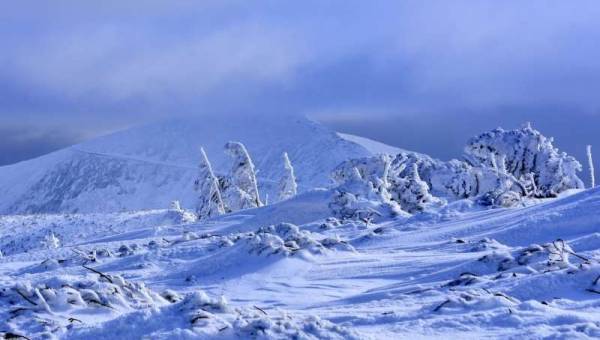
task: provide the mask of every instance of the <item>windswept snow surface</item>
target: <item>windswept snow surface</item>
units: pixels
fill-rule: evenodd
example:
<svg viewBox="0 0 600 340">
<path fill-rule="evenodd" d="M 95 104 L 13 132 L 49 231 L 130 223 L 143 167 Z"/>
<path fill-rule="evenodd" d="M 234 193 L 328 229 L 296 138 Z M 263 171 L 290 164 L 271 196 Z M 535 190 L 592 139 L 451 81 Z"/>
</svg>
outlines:
<svg viewBox="0 0 600 340">
<path fill-rule="evenodd" d="M 370 152 L 375 155 L 380 154 L 396 154 L 406 150 L 396 147 L 385 144 L 365 137 L 342 133 L 337 133 L 337 135 L 346 140 L 360 145 L 366 148 Z"/>
<path fill-rule="evenodd" d="M 174 210 L 154 210 L 122 213 L 19 216 L 0 216 L 0 248 L 5 254 L 0 260 L 0 330 L 6 337 L 22 335 L 30 338 L 53 337 L 74 339 L 267 338 L 349 339 L 434 338 L 600 338 L 600 189 L 592 189 L 509 209 L 482 209 L 465 200 L 407 217 L 389 218 L 373 224 L 332 219 L 328 206 L 333 191 L 313 190 L 276 204 L 222 216 L 199 223 L 190 222 L 185 213 Z M 51 233 L 61 242 L 57 249 L 43 239 Z"/>
<path fill-rule="evenodd" d="M 178 200 L 187 208 L 195 207 L 196 195 L 193 190 L 200 160 L 200 146 L 204 148 L 216 174 L 221 176 L 230 170 L 232 159 L 224 153 L 224 145 L 229 141 L 240 141 L 246 146 L 257 169 L 258 184 L 263 200 L 269 195 L 273 201 L 277 199 L 277 184 L 284 172 L 281 155 L 286 151 L 294 167 L 299 192 L 330 185 L 330 171 L 341 162 L 353 158 L 373 155 L 367 146 L 345 139 L 321 125 L 303 118 L 242 116 L 225 117 L 175 119 L 133 128 L 102 137 L 31 160 L 0 168 L 0 214 L 42 213 L 109 212 L 165 208 L 173 200 Z"/>
</svg>

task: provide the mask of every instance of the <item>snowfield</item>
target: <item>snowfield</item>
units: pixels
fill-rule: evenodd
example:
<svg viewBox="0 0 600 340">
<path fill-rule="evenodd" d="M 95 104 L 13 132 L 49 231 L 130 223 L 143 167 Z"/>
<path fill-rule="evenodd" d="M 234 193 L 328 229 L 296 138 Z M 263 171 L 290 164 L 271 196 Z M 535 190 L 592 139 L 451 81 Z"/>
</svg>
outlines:
<svg viewBox="0 0 600 340">
<path fill-rule="evenodd" d="M 509 131 L 497 129 L 469 139 L 463 160 L 442 161 L 359 137 L 335 133 L 305 119 L 291 122 L 241 122 L 204 124 L 177 121 L 128 130 L 26 162 L 0 168 L 0 266 L 0 336 L 9 339 L 250 339 L 546 338 L 575 339 L 600 338 L 600 188 L 586 189 L 578 175 L 583 165 L 553 146 L 553 141 L 528 125 Z M 232 157 L 223 154 L 224 144 Z"/>
<path fill-rule="evenodd" d="M 33 338 L 52 337 L 80 339 L 149 338 L 313 338 L 317 339 L 447 337 L 474 338 L 590 338 L 600 336 L 600 218 L 600 189 L 591 189 L 510 209 L 482 209 L 462 200 L 452 203 L 442 209 L 368 224 L 356 221 L 343 222 L 330 217 L 327 205 L 332 192 L 328 190 L 311 191 L 284 202 L 225 215 L 200 223 L 189 222 L 180 211 L 160 210 L 107 214 L 73 214 L 0 217 L 1 246 L 5 253 L 0 262 L 0 330 L 8 337 L 12 334 Z M 61 246 L 53 249 L 43 244 L 42 237 L 53 232 Z"/>
</svg>

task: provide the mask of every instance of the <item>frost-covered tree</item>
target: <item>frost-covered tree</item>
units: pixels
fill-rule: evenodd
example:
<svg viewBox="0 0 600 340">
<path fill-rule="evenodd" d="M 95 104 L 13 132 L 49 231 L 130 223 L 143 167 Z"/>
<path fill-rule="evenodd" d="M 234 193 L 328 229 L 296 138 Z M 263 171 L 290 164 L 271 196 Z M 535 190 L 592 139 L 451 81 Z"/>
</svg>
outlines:
<svg viewBox="0 0 600 340">
<path fill-rule="evenodd" d="M 56 237 L 54 233 L 51 232 L 51 233 L 45 236 L 43 241 L 42 242 L 44 246 L 50 249 L 55 249 L 60 247 L 60 240 Z"/>
<path fill-rule="evenodd" d="M 279 200 L 282 201 L 291 198 L 297 194 L 297 185 L 293 167 L 289 159 L 287 152 L 284 152 L 282 156 L 284 168 L 284 173 L 280 181 L 279 186 Z"/>
<path fill-rule="evenodd" d="M 375 187 L 374 184 L 361 176 L 359 169 L 355 167 L 337 180 L 341 181 L 334 191 L 334 194 L 329 206 L 336 216 L 343 219 L 359 219 L 368 221 L 378 216 L 386 216 L 395 215 L 399 213 L 400 209 L 397 203 L 382 197 L 380 190 Z"/>
<path fill-rule="evenodd" d="M 413 213 L 424 210 L 427 204 L 433 202 L 434 200 L 433 196 L 429 193 L 429 187 L 426 182 L 421 179 L 418 172 L 418 168 L 417 164 L 412 164 L 411 170 L 406 177 L 397 178 L 392 182 L 390 192 L 391 192 L 392 200 L 398 202 L 402 209 L 410 213 Z"/>
<path fill-rule="evenodd" d="M 337 186 L 356 180 L 356 172 L 358 172 L 359 177 L 365 181 L 370 182 L 377 194 L 380 195 L 380 200 L 385 201 L 389 200 L 390 196 L 388 191 L 389 187 L 390 169 L 391 157 L 388 155 L 379 155 L 374 157 L 353 159 L 342 163 L 332 171 L 331 177 Z"/>
<path fill-rule="evenodd" d="M 255 167 L 244 145 L 239 142 L 228 142 L 225 146 L 226 153 L 233 158 L 233 165 L 227 177 L 220 180 L 222 191 L 223 199 L 226 205 L 231 211 L 259 207 L 263 205 L 260 199 L 256 177 Z"/>
<path fill-rule="evenodd" d="M 177 211 L 183 211 L 183 210 L 179 201 L 177 200 L 175 200 L 171 202 L 170 206 L 170 210 Z"/>
<path fill-rule="evenodd" d="M 583 183 L 576 174 L 583 168 L 576 159 L 557 149 L 553 146 L 553 139 L 545 137 L 528 123 L 523 128 L 507 131 L 500 128 L 479 135 L 470 139 L 465 149 L 465 158 L 473 166 L 499 168 L 497 163 L 499 159 L 503 161 L 506 173 L 511 175 L 518 181 L 533 174 L 534 183 L 537 190 L 534 195 L 540 197 L 554 197 L 559 193 L 568 189 L 583 188 Z"/>
<path fill-rule="evenodd" d="M 349 160 L 339 165 L 332 173 L 332 177 L 338 185 L 351 176 L 354 168 L 358 169 L 359 174 L 385 195 L 386 191 L 405 211 L 411 211 L 416 208 L 402 198 L 408 185 L 407 179 L 420 178 L 414 183 L 425 182 L 429 190 L 430 196 L 452 199 L 475 198 L 481 203 L 497 206 L 511 206 L 521 202 L 522 197 L 553 197 L 568 189 L 583 188 L 583 184 L 576 174 L 581 170 L 581 164 L 571 157 L 553 147 L 551 138 L 547 138 L 527 125 L 520 129 L 509 131 L 497 129 L 472 138 L 466 148 L 465 161 L 453 160 L 446 162 L 434 159 L 426 155 L 403 151 L 392 157 L 389 162 L 382 156 Z M 421 185 L 413 184 L 414 188 L 425 188 Z"/>
<path fill-rule="evenodd" d="M 592 149 L 591 145 L 587 145 L 586 150 L 587 158 L 588 162 L 588 166 L 590 178 L 590 186 L 591 188 L 595 187 L 595 175 L 593 162 L 592 153 Z"/>
<path fill-rule="evenodd" d="M 203 219 L 212 217 L 226 213 L 221 195 L 218 180 L 213 171 L 209 160 L 203 148 L 200 148 L 199 176 L 196 182 L 196 190 L 198 193 L 198 201 L 196 207 L 196 212 L 199 219 Z"/>
</svg>

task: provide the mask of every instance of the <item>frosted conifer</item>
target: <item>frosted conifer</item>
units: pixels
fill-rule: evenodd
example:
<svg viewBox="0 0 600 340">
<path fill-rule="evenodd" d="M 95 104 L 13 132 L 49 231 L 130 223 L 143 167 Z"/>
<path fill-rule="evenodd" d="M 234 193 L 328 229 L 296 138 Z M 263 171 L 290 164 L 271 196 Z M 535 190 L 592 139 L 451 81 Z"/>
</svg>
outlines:
<svg viewBox="0 0 600 340">
<path fill-rule="evenodd" d="M 588 167 L 590 176 L 590 184 L 591 188 L 595 187 L 595 176 L 592 155 L 591 145 L 587 145 L 586 151 L 588 163 Z"/>
<path fill-rule="evenodd" d="M 279 200 L 282 201 L 291 198 L 297 194 L 297 185 L 293 167 L 286 152 L 284 152 L 282 156 L 284 168 L 284 173 L 279 184 Z"/>
<path fill-rule="evenodd" d="M 209 218 L 215 216 L 220 215 L 225 213 L 225 209 L 221 195 L 218 181 L 213 172 L 212 167 L 203 148 L 200 148 L 199 176 L 196 182 L 196 190 L 199 194 L 198 201 L 196 208 L 196 212 L 199 219 Z"/>
<path fill-rule="evenodd" d="M 231 211 L 259 207 L 263 205 L 260 199 L 259 195 L 255 169 L 254 165 L 244 145 L 239 142 L 228 142 L 225 146 L 226 153 L 230 155 L 233 159 L 233 164 L 228 177 L 222 180 L 223 190 L 223 198 L 227 206 Z"/>
</svg>

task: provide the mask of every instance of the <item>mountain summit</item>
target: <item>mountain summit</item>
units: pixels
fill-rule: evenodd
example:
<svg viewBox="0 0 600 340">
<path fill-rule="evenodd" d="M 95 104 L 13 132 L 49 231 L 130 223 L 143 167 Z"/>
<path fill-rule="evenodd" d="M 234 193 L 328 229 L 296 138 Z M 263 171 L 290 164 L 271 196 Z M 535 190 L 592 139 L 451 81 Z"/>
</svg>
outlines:
<svg viewBox="0 0 600 340">
<path fill-rule="evenodd" d="M 171 200 L 180 200 L 185 207 L 193 205 L 195 197 L 193 186 L 200 157 L 200 145 L 204 148 L 217 173 L 226 173 L 230 167 L 231 160 L 223 151 L 224 144 L 231 140 L 239 141 L 245 144 L 258 169 L 258 179 L 261 192 L 275 198 L 274 186 L 283 173 L 282 154 L 286 151 L 296 171 L 299 192 L 330 183 L 329 174 L 334 167 L 347 159 L 372 155 L 375 149 L 371 140 L 367 146 L 358 139 L 338 134 L 317 123 L 304 118 L 242 116 L 244 117 L 179 118 L 136 127 L 101 137 L 34 159 L 8 166 L 0 167 L 0 192 L 3 198 L 0 204 L 0 213 L 110 212 L 141 209 L 165 208 Z"/>
</svg>

